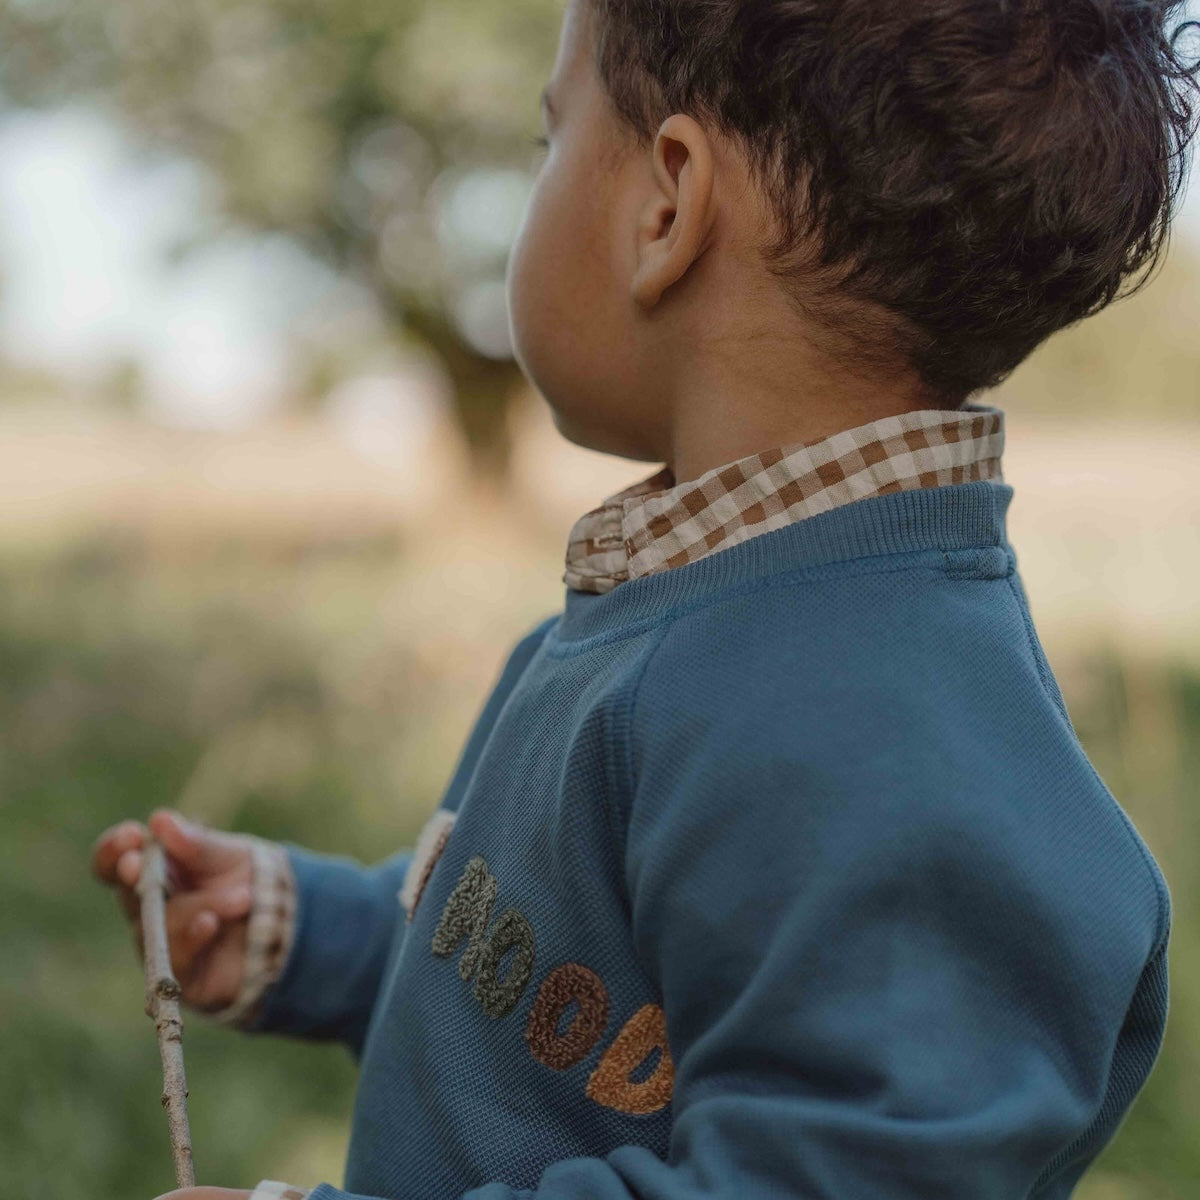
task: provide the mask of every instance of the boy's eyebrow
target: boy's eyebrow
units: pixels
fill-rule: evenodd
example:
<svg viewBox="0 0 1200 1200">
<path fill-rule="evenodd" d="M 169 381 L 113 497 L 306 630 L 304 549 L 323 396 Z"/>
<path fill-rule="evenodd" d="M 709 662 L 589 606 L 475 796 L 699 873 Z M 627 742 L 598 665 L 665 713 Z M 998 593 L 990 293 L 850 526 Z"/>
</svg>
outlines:
<svg viewBox="0 0 1200 1200">
<path fill-rule="evenodd" d="M 549 84 L 541 91 L 540 102 L 540 107 L 545 110 L 549 118 L 553 119 L 557 119 L 557 112 L 553 104 L 550 93 Z"/>
</svg>

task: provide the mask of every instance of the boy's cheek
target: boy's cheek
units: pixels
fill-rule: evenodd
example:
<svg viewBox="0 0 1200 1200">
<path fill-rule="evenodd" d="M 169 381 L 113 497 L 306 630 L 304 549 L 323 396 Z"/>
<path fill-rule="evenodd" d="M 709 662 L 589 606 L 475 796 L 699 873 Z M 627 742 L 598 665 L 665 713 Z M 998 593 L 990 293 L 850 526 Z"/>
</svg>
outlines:
<svg viewBox="0 0 1200 1200">
<path fill-rule="evenodd" d="M 572 332 L 573 308 L 581 304 L 577 297 L 573 304 L 565 298 L 561 289 L 563 268 L 547 261 L 542 240 L 544 231 L 530 230 L 514 249 L 508 281 L 508 296 L 510 331 L 514 356 L 522 371 L 553 407 L 574 393 L 578 375 L 586 375 L 587 364 L 584 357 L 588 348 Z"/>
<path fill-rule="evenodd" d="M 506 293 L 513 349 L 518 363 L 528 376 L 534 371 L 528 359 L 536 357 L 536 347 L 545 299 L 544 289 L 538 277 L 538 232 L 534 223 L 535 215 L 531 209 L 509 255 L 506 278 Z"/>
</svg>

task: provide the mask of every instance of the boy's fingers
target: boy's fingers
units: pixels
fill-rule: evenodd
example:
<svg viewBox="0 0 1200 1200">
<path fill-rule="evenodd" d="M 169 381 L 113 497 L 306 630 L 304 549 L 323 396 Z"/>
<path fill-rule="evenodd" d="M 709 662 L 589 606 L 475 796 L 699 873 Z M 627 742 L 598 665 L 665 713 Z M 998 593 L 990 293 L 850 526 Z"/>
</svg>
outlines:
<svg viewBox="0 0 1200 1200">
<path fill-rule="evenodd" d="M 221 922 L 217 914 L 210 910 L 205 909 L 195 915 L 188 928 L 188 939 L 197 950 L 201 948 L 208 943 L 220 927 Z"/>
<path fill-rule="evenodd" d="M 250 883 L 240 883 L 217 890 L 211 890 L 203 894 L 205 906 L 210 908 L 220 917 L 225 920 L 237 919 L 249 914 L 253 901 L 253 889 Z"/>
<path fill-rule="evenodd" d="M 190 917 L 202 908 L 212 909 L 221 919 L 232 919 L 247 915 L 252 905 L 253 892 L 250 884 L 246 883 L 220 889 L 199 890 L 188 892 L 172 892 L 169 887 L 166 905 L 168 938 L 179 936 Z M 119 895 L 127 916 L 132 920 L 140 920 L 140 897 L 135 889 L 141 868 L 141 851 L 131 850 L 126 852 L 117 863 L 118 880 L 126 886 L 119 888 Z"/>
<path fill-rule="evenodd" d="M 94 844 L 92 858 L 93 871 L 97 878 L 106 883 L 118 883 L 117 864 L 122 855 L 130 849 L 141 849 L 146 828 L 140 823 L 134 820 L 128 820 L 109 828 L 100 835 Z"/>
<path fill-rule="evenodd" d="M 135 889 L 139 881 L 142 861 L 142 851 L 138 849 L 126 851 L 118 861 L 116 870 L 117 880 L 128 889 Z M 178 868 L 168 855 L 166 867 L 168 897 L 180 889 L 182 885 Z"/>
<path fill-rule="evenodd" d="M 238 885 L 218 892 L 186 894 L 168 901 L 167 912 L 167 928 L 172 968 L 182 984 L 186 987 L 190 984 L 199 957 L 219 932 L 224 922 L 246 914 L 250 906 L 250 885 Z"/>
<path fill-rule="evenodd" d="M 224 889 L 187 893 L 168 898 L 165 909 L 167 937 L 172 969 L 181 982 L 190 978 L 196 956 L 208 945 L 221 929 L 223 922 L 246 916 L 252 907 L 253 896 L 250 884 L 239 884 Z M 131 917 L 134 940 L 140 958 L 144 959 L 145 950 L 137 897 L 131 893 L 122 892 L 122 900 L 132 897 L 132 905 L 127 910 Z"/>
<path fill-rule="evenodd" d="M 118 881 L 131 889 L 135 888 L 139 880 L 141 867 L 142 855 L 140 849 L 129 849 L 124 852 L 117 861 L 115 873 Z"/>
<path fill-rule="evenodd" d="M 182 982 L 190 982 L 190 975 L 195 968 L 200 955 L 216 935 L 221 925 L 221 920 L 213 911 L 205 909 L 195 914 L 188 923 L 183 936 L 172 943 L 172 953 L 173 967 Z"/>
<path fill-rule="evenodd" d="M 167 850 L 166 929 L 173 969 L 181 981 L 190 975 L 198 954 L 212 942 L 225 922 L 248 916 L 253 904 L 253 890 L 249 881 L 219 888 L 210 887 L 184 891 L 181 875 L 189 872 L 202 877 L 206 870 L 219 871 L 245 854 L 244 848 L 230 836 L 187 824 L 177 813 L 158 809 L 151 817 L 151 828 Z M 93 853 L 93 870 L 102 881 L 116 885 L 119 901 L 132 928 L 139 956 L 144 961 L 140 900 L 136 889 L 141 872 L 146 828 L 136 821 L 126 821 L 105 831 L 96 842 Z"/>
<path fill-rule="evenodd" d="M 136 887 L 140 875 L 142 850 L 147 832 L 147 828 L 138 821 L 128 820 L 107 830 L 98 838 L 93 849 L 92 862 L 93 873 L 102 882 L 117 886 L 125 912 L 131 917 L 136 917 L 138 912 L 137 895 L 130 895 Z M 180 872 L 173 860 L 168 855 L 167 864 L 168 894 L 181 886 Z"/>
<path fill-rule="evenodd" d="M 237 864 L 245 854 L 241 840 L 224 832 L 210 829 L 187 819 L 174 810 L 156 809 L 149 818 L 149 827 L 164 846 L 170 859 L 176 860 L 191 874 L 200 876 L 221 872 Z"/>
<path fill-rule="evenodd" d="M 247 915 L 252 905 L 252 891 L 249 884 L 239 884 L 228 888 L 181 894 L 168 899 L 166 909 L 166 917 L 168 940 L 174 945 L 177 940 L 185 945 L 193 937 L 193 923 L 200 913 L 210 912 L 220 921 L 235 920 Z"/>
</svg>

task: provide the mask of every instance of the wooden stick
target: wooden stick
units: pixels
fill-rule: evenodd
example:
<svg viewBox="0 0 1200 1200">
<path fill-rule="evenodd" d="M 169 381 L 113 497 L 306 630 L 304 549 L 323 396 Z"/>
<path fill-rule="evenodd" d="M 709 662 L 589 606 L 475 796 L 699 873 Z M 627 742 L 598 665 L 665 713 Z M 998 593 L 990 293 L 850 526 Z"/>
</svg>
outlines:
<svg viewBox="0 0 1200 1200">
<path fill-rule="evenodd" d="M 155 1022 L 164 1080 L 161 1103 L 167 1110 L 172 1154 L 178 1188 L 192 1187 L 195 1183 L 186 1101 L 187 1093 L 182 1048 L 183 1026 L 179 1004 L 181 988 L 172 971 L 166 930 L 165 909 L 167 878 L 165 849 L 152 835 L 148 834 L 143 845 L 141 870 L 137 890 L 139 895 L 144 949 L 146 1012 Z"/>
</svg>

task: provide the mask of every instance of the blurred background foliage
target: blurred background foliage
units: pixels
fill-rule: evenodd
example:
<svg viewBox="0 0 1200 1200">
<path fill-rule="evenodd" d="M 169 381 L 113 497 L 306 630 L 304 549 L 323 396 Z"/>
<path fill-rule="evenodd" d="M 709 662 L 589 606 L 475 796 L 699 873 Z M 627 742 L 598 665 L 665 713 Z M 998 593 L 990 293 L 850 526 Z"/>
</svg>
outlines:
<svg viewBox="0 0 1200 1200">
<path fill-rule="evenodd" d="M 0 17 L 0 93 L 14 105 L 39 107 L 82 98 L 118 115 L 148 153 L 167 151 L 201 164 L 218 191 L 210 226 L 190 231 L 177 247 L 180 254 L 215 237 L 224 223 L 284 234 L 334 270 L 366 286 L 383 320 L 385 337 L 420 342 L 434 352 L 452 380 L 456 414 L 479 469 L 503 474 L 506 464 L 505 398 L 520 375 L 508 353 L 502 289 L 507 250 L 523 208 L 540 91 L 553 60 L 561 10 L 554 0 L 396 0 L 298 0 L 292 3 L 233 3 L 217 0 L 174 6 L 151 0 L 35 0 L 7 5 Z M 300 392 L 319 396 L 348 366 L 355 347 L 343 343 L 296 348 L 307 359 Z M 471 218 L 486 209 L 491 223 Z"/>
<path fill-rule="evenodd" d="M 36 114 L 83 113 L 118 132 L 133 170 L 186 167 L 187 193 L 159 247 L 181 292 L 191 265 L 231 246 L 250 263 L 211 303 L 268 307 L 292 290 L 322 297 L 281 317 L 282 374 L 233 376 L 234 416 L 209 421 L 196 393 L 174 400 L 222 345 L 202 341 L 191 371 L 153 363 L 188 340 L 165 315 L 148 342 L 108 343 L 81 367 L 65 353 L 33 353 L 16 322 L 27 309 L 18 241 L 0 244 L 0 463 L 0 949 L 0 1195 L 58 1200 L 146 1200 L 172 1186 L 157 1060 L 131 937 L 87 866 L 93 838 L 110 823 L 171 803 L 203 820 L 373 861 L 411 840 L 439 799 L 467 732 L 513 639 L 561 605 L 561 553 L 573 517 L 647 471 L 562 444 L 511 358 L 503 296 L 504 265 L 527 198 L 538 94 L 552 63 L 561 6 L 553 0 L 281 0 L 164 5 L 160 0 L 10 0 L 0 12 L 0 135 Z M 1174 896 L 1171 1023 L 1159 1066 L 1120 1134 L 1077 1193 L 1084 1200 L 1188 1200 L 1200 1190 L 1200 803 L 1200 641 L 1194 633 L 1200 476 L 1171 455 L 1193 445 L 1200 417 L 1200 258 L 1193 220 L 1146 291 L 1050 341 L 993 399 L 1009 412 L 1013 535 L 1039 627 L 1085 749 L 1164 865 Z M 186 1033 L 192 1124 L 201 1181 L 250 1188 L 260 1177 L 339 1182 L 355 1072 L 341 1047 L 243 1036 L 195 1020 Z M 80 299 L 65 261 L 52 300 L 85 324 L 110 320 L 121 295 Z M 64 212 L 84 206 L 63 175 Z M 1114 532 L 1113 513 L 1145 519 Z M 111 215 L 136 226 L 147 208 Z"/>
</svg>

